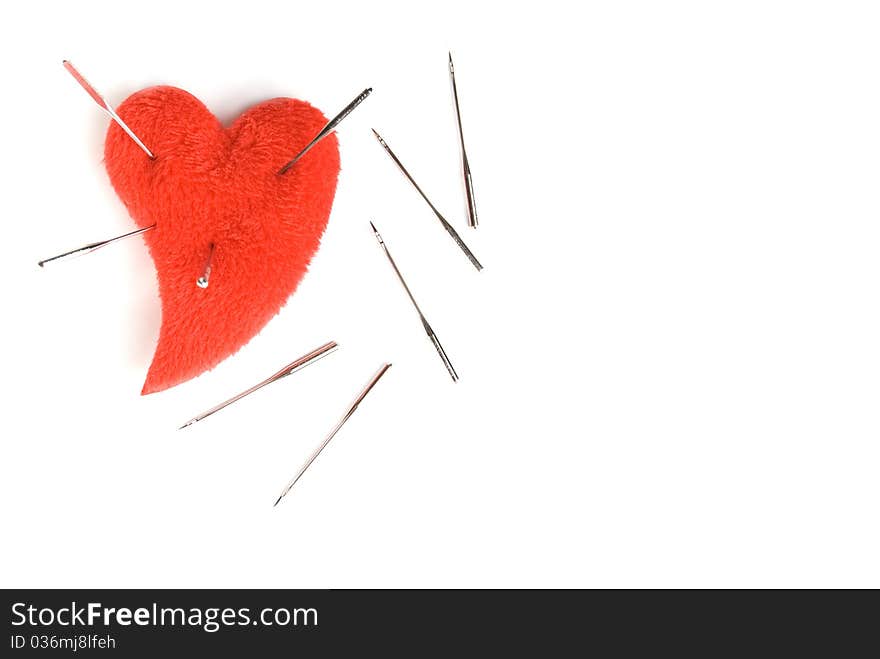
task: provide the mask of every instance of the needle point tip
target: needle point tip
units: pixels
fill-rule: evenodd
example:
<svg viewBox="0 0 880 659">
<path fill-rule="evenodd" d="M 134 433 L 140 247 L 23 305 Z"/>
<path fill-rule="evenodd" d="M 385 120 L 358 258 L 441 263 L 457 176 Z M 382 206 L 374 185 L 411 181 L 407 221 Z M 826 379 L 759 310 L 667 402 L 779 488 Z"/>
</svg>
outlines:
<svg viewBox="0 0 880 659">
<path fill-rule="evenodd" d="M 274 502 L 273 507 L 276 507 L 279 503 L 283 497 L 283 495 L 282 495 L 280 496 L 279 496 L 275 503 Z"/>
</svg>

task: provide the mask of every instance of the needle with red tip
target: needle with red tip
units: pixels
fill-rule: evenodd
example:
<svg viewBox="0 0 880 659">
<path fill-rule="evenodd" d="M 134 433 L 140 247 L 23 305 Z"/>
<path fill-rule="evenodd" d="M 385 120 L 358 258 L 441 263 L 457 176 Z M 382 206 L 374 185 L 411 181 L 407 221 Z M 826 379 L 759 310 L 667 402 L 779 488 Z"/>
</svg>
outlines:
<svg viewBox="0 0 880 659">
<path fill-rule="evenodd" d="M 118 115 L 110 104 L 85 78 L 73 65 L 70 61 L 64 60 L 62 63 L 65 68 L 92 98 L 123 130 L 148 156 L 151 159 L 155 159 L 155 156 Z"/>
</svg>

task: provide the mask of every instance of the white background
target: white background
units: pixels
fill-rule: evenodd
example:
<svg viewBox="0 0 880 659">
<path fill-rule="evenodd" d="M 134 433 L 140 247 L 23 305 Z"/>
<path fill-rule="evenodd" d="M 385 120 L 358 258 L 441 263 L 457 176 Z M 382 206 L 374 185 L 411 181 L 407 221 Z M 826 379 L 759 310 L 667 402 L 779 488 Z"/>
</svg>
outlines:
<svg viewBox="0 0 880 659">
<path fill-rule="evenodd" d="M 875 3 L 759 2 L 474 3 L 246 3 L 6 3 L 2 10 L 2 212 L 3 230 L 2 417 L 0 585 L 10 587 L 880 586 L 879 480 L 880 286 L 880 23 Z M 100 162 L 107 119 L 60 66 L 69 57 L 114 105 L 145 85 L 172 84 L 194 93 L 226 122 L 254 103 L 279 95 L 305 98 L 332 116 L 366 85 L 376 91 L 339 129 L 343 169 L 328 231 L 308 275 L 279 316 L 239 353 L 197 380 L 145 399 L 138 395 L 158 336 L 160 309 L 152 263 L 140 238 L 41 271 L 36 260 L 133 228 Z M 182 432 L 176 426 L 330 338 L 343 347 L 325 360 Z M 380 363 L 395 365 L 283 503 L 272 509 L 278 493 Z M 374 218 L 462 377 L 452 385 L 368 228 Z M 446 58 L 453 53 L 482 226 L 467 230 Z M 371 136 L 376 127 L 487 267 L 475 272 Z"/>
</svg>

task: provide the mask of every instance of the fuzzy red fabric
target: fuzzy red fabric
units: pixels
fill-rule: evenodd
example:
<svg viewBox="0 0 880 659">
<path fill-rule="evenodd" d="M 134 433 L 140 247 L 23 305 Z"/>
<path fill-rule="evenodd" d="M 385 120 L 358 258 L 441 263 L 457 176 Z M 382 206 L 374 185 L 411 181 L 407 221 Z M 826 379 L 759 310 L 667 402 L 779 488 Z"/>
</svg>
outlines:
<svg viewBox="0 0 880 659">
<path fill-rule="evenodd" d="M 158 344 L 142 391 L 143 395 L 166 389 L 207 371 L 243 346 L 278 312 L 303 277 L 328 221 L 340 168 L 336 135 L 327 136 L 283 176 L 276 173 L 327 123 L 322 113 L 303 101 L 278 97 L 250 108 L 227 128 L 197 99 L 181 89 L 155 86 L 135 93 L 118 106 L 117 113 L 156 156 L 153 161 L 112 121 L 105 142 L 105 163 L 113 186 L 139 228 L 156 224 L 156 228 L 143 234 L 157 271 L 162 308 L 162 321 Z M 215 246 L 209 287 L 202 289 L 195 284 L 203 273 L 212 242 Z"/>
</svg>

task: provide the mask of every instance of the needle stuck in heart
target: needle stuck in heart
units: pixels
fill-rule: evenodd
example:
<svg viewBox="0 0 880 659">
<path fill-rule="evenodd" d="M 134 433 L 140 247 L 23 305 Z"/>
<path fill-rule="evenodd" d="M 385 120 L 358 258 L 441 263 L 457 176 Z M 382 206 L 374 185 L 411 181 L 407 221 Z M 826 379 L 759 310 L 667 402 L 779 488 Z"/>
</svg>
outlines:
<svg viewBox="0 0 880 659">
<path fill-rule="evenodd" d="M 92 98 L 123 130 L 147 155 L 151 159 L 155 159 L 154 155 L 148 148 L 127 125 L 118 115 L 110 104 L 86 79 L 73 65 L 69 60 L 63 60 L 63 65 L 66 69 Z"/>
</svg>

